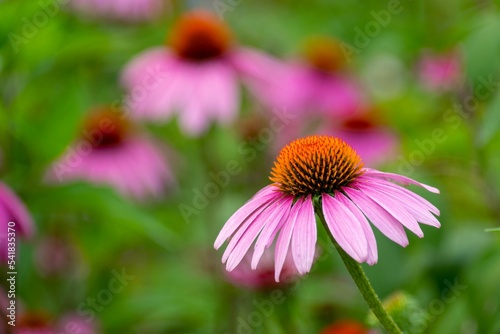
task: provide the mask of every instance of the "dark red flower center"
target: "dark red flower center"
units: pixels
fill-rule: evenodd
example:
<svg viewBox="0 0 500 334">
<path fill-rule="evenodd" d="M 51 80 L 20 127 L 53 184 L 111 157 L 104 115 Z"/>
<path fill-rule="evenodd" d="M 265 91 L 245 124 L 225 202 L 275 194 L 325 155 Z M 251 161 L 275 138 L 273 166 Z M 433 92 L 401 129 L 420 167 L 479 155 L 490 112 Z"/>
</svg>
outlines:
<svg viewBox="0 0 500 334">
<path fill-rule="evenodd" d="M 129 133 L 130 125 L 124 118 L 122 113 L 111 109 L 101 108 L 92 112 L 85 121 L 84 128 L 82 132 L 83 139 L 89 141 L 94 148 L 104 148 L 116 146 L 122 143 Z"/>
<path fill-rule="evenodd" d="M 169 37 L 169 43 L 178 56 L 193 61 L 203 61 L 222 56 L 229 49 L 232 39 L 231 34 L 226 25 L 221 22 L 218 18 L 207 12 L 201 11 L 196 11 L 185 14 L 174 26 Z"/>
<path fill-rule="evenodd" d="M 367 118 L 359 117 L 352 117 L 354 118 L 349 118 L 344 121 L 342 125 L 343 128 L 347 130 L 354 131 L 366 131 L 371 129 L 375 127 L 375 125 L 373 121 Z"/>
<path fill-rule="evenodd" d="M 315 37 L 308 40 L 305 46 L 303 54 L 306 61 L 314 68 L 323 72 L 335 72 L 342 68 L 346 63 L 346 57 L 339 42 L 339 41 L 326 37 Z"/>
</svg>

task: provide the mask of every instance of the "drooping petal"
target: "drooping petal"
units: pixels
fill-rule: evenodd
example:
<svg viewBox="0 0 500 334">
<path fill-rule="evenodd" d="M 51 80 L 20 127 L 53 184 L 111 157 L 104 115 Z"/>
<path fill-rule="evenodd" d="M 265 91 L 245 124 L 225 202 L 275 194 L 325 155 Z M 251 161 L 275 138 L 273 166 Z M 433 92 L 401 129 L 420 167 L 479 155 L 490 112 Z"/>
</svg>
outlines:
<svg viewBox="0 0 500 334">
<path fill-rule="evenodd" d="M 398 203 L 393 201 L 383 193 L 379 191 L 374 188 L 369 187 L 362 183 L 357 183 L 357 185 L 360 190 L 383 208 L 404 226 L 421 238 L 424 236 L 422 231 L 419 225 L 413 216 L 408 213 L 404 208 L 400 207 Z"/>
<path fill-rule="evenodd" d="M 428 225 L 440 228 L 440 223 L 432 214 L 428 209 L 434 209 L 436 208 L 417 195 L 412 193 L 415 196 L 411 196 L 406 192 L 402 190 L 406 190 L 406 189 L 394 184 L 390 184 L 389 182 L 381 180 L 370 180 L 370 178 L 364 179 L 361 176 L 358 180 L 370 183 L 370 187 L 378 190 L 384 193 L 406 210 L 419 222 Z M 381 182 L 386 182 L 391 185 L 389 186 Z"/>
<path fill-rule="evenodd" d="M 268 205 L 263 207 L 248 220 L 240 226 L 238 231 L 233 235 L 223 255 L 222 261 L 223 263 L 227 261 L 227 270 L 230 271 L 236 267 L 248 251 L 262 229 L 269 221 L 272 216 L 279 212 L 279 203 L 277 203 L 282 197 L 276 197 L 269 201 Z"/>
<path fill-rule="evenodd" d="M 364 215 L 354 203 L 342 193 L 338 192 L 335 197 L 342 204 L 353 214 L 360 224 L 363 229 L 368 245 L 368 253 L 367 262 L 370 266 L 378 262 L 378 254 L 377 245 L 374 233 L 367 219 Z"/>
<path fill-rule="evenodd" d="M 290 211 L 289 219 L 285 222 L 280 234 L 279 235 L 276 243 L 275 258 L 275 281 L 279 282 L 280 275 L 288 252 L 294 228 L 297 221 L 301 215 L 300 212 L 301 206 L 298 200 L 293 206 Z"/>
<path fill-rule="evenodd" d="M 301 275 L 309 272 L 313 262 L 315 253 L 315 249 L 317 238 L 317 230 L 314 209 L 311 197 L 307 196 L 301 203 L 300 199 L 295 205 L 300 205 L 297 219 L 292 237 L 292 253 L 296 268 Z"/>
<path fill-rule="evenodd" d="M 400 183 L 404 185 L 411 185 L 409 184 L 420 186 L 429 191 L 438 194 L 439 190 L 436 188 L 416 181 L 410 178 L 400 175 L 392 173 L 387 173 L 383 172 L 373 169 L 367 168 L 363 168 L 364 176 L 378 178 L 388 180 L 392 180 L 396 182 Z"/>
<path fill-rule="evenodd" d="M 373 225 L 374 225 L 386 236 L 393 241 L 406 248 L 409 242 L 403 227 L 398 221 L 383 208 L 362 192 L 356 189 L 345 187 L 343 190 L 357 207 L 366 215 Z"/>
<path fill-rule="evenodd" d="M 289 215 L 292 205 L 293 201 L 293 197 L 287 196 L 281 200 L 280 206 L 272 220 L 270 219 L 269 223 L 263 228 L 256 242 L 251 264 L 252 269 L 256 268 L 267 246 L 274 240 L 274 236 L 273 232 L 278 229 L 289 219 Z"/>
<path fill-rule="evenodd" d="M 229 238 L 245 221 L 245 220 L 261 207 L 267 204 L 271 200 L 281 195 L 276 191 L 277 187 L 273 185 L 270 185 L 265 187 L 255 196 L 246 203 L 232 215 L 221 230 L 214 244 L 215 250 L 221 247 L 225 240 Z"/>
<path fill-rule="evenodd" d="M 367 261 L 368 253 L 368 242 L 361 224 L 351 212 L 337 199 L 327 194 L 323 194 L 322 201 L 323 213 L 328 227 L 333 237 L 342 248 L 348 254 L 357 261 L 361 263 Z"/>
<path fill-rule="evenodd" d="M 413 203 L 418 204 L 424 209 L 431 212 L 438 216 L 440 215 L 439 209 L 422 197 L 414 193 L 407 189 L 389 181 L 383 179 L 373 178 L 365 178 L 363 175 L 358 178 L 358 180 L 364 180 L 365 182 L 369 182 L 375 186 L 383 188 L 391 192 L 395 192 L 405 201 L 410 201 Z"/>
</svg>

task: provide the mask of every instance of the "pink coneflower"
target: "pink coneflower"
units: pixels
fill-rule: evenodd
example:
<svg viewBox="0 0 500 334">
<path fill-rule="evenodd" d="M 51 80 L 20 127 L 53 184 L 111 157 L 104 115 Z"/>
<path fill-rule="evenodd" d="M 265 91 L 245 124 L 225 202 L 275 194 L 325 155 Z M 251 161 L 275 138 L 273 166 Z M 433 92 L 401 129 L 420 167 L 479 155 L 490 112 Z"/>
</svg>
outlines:
<svg viewBox="0 0 500 334">
<path fill-rule="evenodd" d="M 25 237 L 27 238 L 31 237 L 34 231 L 34 225 L 31 216 L 25 206 L 13 191 L 4 183 L 0 182 L 0 245 L 2 245 L 0 251 L 0 262 L 6 262 L 8 258 L 8 239 L 12 238 L 14 235 L 8 233 L 14 233 L 9 228 L 15 229 L 15 237 L 16 240 L 21 237 Z"/>
<path fill-rule="evenodd" d="M 420 81 L 425 88 L 431 91 L 435 91 L 439 92 L 448 91 L 459 87 L 463 79 L 463 72 L 462 65 L 459 53 L 455 51 L 453 51 L 446 53 L 438 54 L 430 52 L 425 52 L 420 60 L 417 68 Z"/>
<path fill-rule="evenodd" d="M 255 270 L 252 269 L 251 264 L 252 255 L 250 252 L 246 254 L 241 263 L 238 264 L 235 269 L 230 272 L 226 271 L 226 275 L 229 280 L 236 285 L 254 289 L 264 289 L 276 287 L 277 283 L 275 280 L 275 270 L 273 249 L 269 248 L 264 251 L 264 252 Z M 299 276 L 290 252 L 285 261 L 280 276 L 280 282 L 290 283 Z"/>
<path fill-rule="evenodd" d="M 365 98 L 359 83 L 349 74 L 345 71 L 346 59 L 339 41 L 324 37 L 318 37 L 309 39 L 302 60 L 288 65 L 285 69 L 281 69 L 271 89 L 265 86 L 259 94 L 272 106 L 284 106 L 289 110 L 296 113 L 305 113 L 309 116 L 311 112 L 342 117 L 356 113 L 363 104 Z"/>
<path fill-rule="evenodd" d="M 151 20 L 157 18 L 164 11 L 166 2 L 163 0 L 72 0 L 69 4 L 70 7 L 86 16 L 93 17 L 110 19 L 130 22 L 145 21 Z"/>
<path fill-rule="evenodd" d="M 438 209 L 421 197 L 389 181 L 418 185 L 431 192 L 438 193 L 437 189 L 417 182 L 401 175 L 386 173 L 363 167 L 363 163 L 355 151 L 339 138 L 326 136 L 312 136 L 296 140 L 284 147 L 278 156 L 270 176 L 272 183 L 262 189 L 230 218 L 222 229 L 215 242 L 215 249 L 220 248 L 225 240 L 230 240 L 223 256 L 227 271 L 233 270 L 241 261 L 250 248 L 255 243 L 252 261 L 252 268 L 256 268 L 265 249 L 271 245 L 278 234 L 275 251 L 275 278 L 278 282 L 287 254 L 290 248 L 297 269 L 301 275 L 309 272 L 313 262 L 317 237 L 315 207 L 323 213 L 329 232 L 344 251 L 359 263 L 375 264 L 378 259 L 376 240 L 368 219 L 387 237 L 404 247 L 409 244 L 404 228 L 405 227 L 421 238 L 423 233 L 418 223 L 439 227 L 440 223 L 432 214 L 440 215 Z"/>
<path fill-rule="evenodd" d="M 122 81 L 129 92 L 128 107 L 134 116 L 142 119 L 165 120 L 177 112 L 181 128 L 190 135 L 199 135 L 207 130 L 212 120 L 226 125 L 236 117 L 239 104 L 239 78 L 245 83 L 252 82 L 252 88 L 259 82 L 272 75 L 271 66 L 274 62 L 268 57 L 251 50 L 238 48 L 233 45 L 231 33 L 225 25 L 209 12 L 195 11 L 186 14 L 175 24 L 171 31 L 167 45 L 146 51 L 133 60 L 124 70 Z"/>
<path fill-rule="evenodd" d="M 160 197 L 164 192 L 165 186 L 173 183 L 174 178 L 171 170 L 165 159 L 163 152 L 155 142 L 136 132 L 132 125 L 117 113 L 107 109 L 103 109 L 92 113 L 86 121 L 81 137 L 65 155 L 52 165 L 48 178 L 54 182 L 60 182 L 76 180 L 84 180 L 97 184 L 103 184 L 112 186 L 122 194 L 139 199 L 143 199 L 149 196 Z"/>
</svg>

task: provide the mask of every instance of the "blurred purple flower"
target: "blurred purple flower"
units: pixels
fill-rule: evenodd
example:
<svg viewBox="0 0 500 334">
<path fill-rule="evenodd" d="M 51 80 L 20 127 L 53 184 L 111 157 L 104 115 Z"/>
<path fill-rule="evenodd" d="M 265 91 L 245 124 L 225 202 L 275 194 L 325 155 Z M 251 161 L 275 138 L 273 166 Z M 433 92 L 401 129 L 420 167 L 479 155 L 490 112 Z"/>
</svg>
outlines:
<svg viewBox="0 0 500 334">
<path fill-rule="evenodd" d="M 275 280 L 279 281 L 286 257 L 291 253 L 298 272 L 302 275 L 310 271 L 316 251 L 317 232 L 314 201 L 319 201 L 330 234 L 349 256 L 361 263 L 375 264 L 378 260 L 377 244 L 373 230 L 368 220 L 390 239 L 404 247 L 409 243 L 404 227 L 420 237 L 424 235 L 419 223 L 440 228 L 440 223 L 433 215 L 439 215 L 439 210 L 425 199 L 390 181 L 421 186 L 430 192 L 439 193 L 439 190 L 400 175 L 382 172 L 364 167 L 362 161 L 353 149 L 339 138 L 324 136 L 312 136 L 293 141 L 282 149 L 275 162 L 270 178 L 273 183 L 263 188 L 230 217 L 220 232 L 214 244 L 217 250 L 225 241 L 230 240 L 222 258 L 228 271 L 234 270 L 254 244 L 251 266 L 255 270 L 265 250 L 276 240 L 275 253 Z"/>
<path fill-rule="evenodd" d="M 449 91 L 458 88 L 463 80 L 463 72 L 462 63 L 460 55 L 457 51 L 453 50 L 448 52 L 439 54 L 429 51 L 425 52 L 419 61 L 417 68 L 420 82 L 427 90 L 440 92 Z"/>
<path fill-rule="evenodd" d="M 42 276 L 48 276 L 64 274 L 70 274 L 74 273 L 77 262 L 76 252 L 72 244 L 68 241 L 61 237 L 52 235 L 54 236 L 44 236 L 37 245 L 35 255 L 34 253 L 36 267 Z"/>
<path fill-rule="evenodd" d="M 70 149 L 57 161 L 53 163 L 47 174 L 49 182 L 80 180 L 84 180 L 97 184 L 105 184 L 113 187 L 124 195 L 139 199 L 145 199 L 150 196 L 161 197 L 164 193 L 165 186 L 174 184 L 174 176 L 159 145 L 143 135 L 137 134 L 129 123 L 121 116 L 111 110 L 104 109 L 93 113 L 89 118 L 82 132 L 83 136 L 74 145 L 75 149 Z"/>
<path fill-rule="evenodd" d="M 342 139 L 348 144 L 357 152 L 364 162 L 370 165 L 377 165 L 392 159 L 397 151 L 399 139 L 395 132 L 389 127 L 381 124 L 377 112 L 368 107 L 362 107 L 356 114 L 340 118 L 322 115 L 316 116 L 307 116 L 303 115 L 290 122 L 284 130 L 277 133 L 276 139 L 273 145 L 273 151 L 277 152 L 287 143 L 298 138 L 309 135 L 331 135 Z"/>
<path fill-rule="evenodd" d="M 239 80 L 243 81 L 251 89 L 265 83 L 271 77 L 278 62 L 267 56 L 253 50 L 234 47 L 229 29 L 211 13 L 200 11 L 195 11 L 184 14 L 172 29 L 168 45 L 146 51 L 131 61 L 123 71 L 122 82 L 129 92 L 128 107 L 138 119 L 165 120 L 178 113 L 180 126 L 188 135 L 197 136 L 206 131 L 212 121 L 226 124 L 233 121 L 237 114 L 240 100 L 239 93 Z"/>
<path fill-rule="evenodd" d="M 324 37 L 317 37 L 309 40 L 305 50 L 303 60 L 279 68 L 278 74 L 270 87 L 263 86 L 259 94 L 267 103 L 271 107 L 285 107 L 293 113 L 316 114 L 342 117 L 354 114 L 363 105 L 365 98 L 360 84 L 345 70 L 346 60 L 339 41 Z"/>
<path fill-rule="evenodd" d="M 72 0 L 69 4 L 70 7 L 79 12 L 90 17 L 100 17 L 110 19 L 133 22 L 140 21 L 146 21 L 154 19 L 160 16 L 164 12 L 166 1 L 162 0 Z"/>
<path fill-rule="evenodd" d="M 34 225 L 30 214 L 25 206 L 14 192 L 4 183 L 0 182 L 0 245 L 2 245 L 0 252 L 0 262 L 6 262 L 8 253 L 8 228 L 11 227 L 15 229 L 16 233 L 16 240 L 20 237 L 24 237 L 28 238 L 32 236 L 34 232 Z M 13 222 L 15 226 L 9 226 L 8 222 Z"/>
</svg>

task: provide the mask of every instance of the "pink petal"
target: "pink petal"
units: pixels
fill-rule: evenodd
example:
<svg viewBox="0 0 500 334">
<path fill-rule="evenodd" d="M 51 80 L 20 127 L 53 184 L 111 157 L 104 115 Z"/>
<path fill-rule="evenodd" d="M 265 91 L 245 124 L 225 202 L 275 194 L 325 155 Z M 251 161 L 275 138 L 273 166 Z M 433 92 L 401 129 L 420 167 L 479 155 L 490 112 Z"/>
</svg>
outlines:
<svg viewBox="0 0 500 334">
<path fill-rule="evenodd" d="M 356 183 L 358 188 L 375 202 L 383 208 L 397 220 L 407 228 L 415 234 L 421 238 L 424 236 L 423 232 L 420 227 L 418 223 L 413 216 L 409 214 L 406 210 L 397 203 L 393 201 L 387 196 L 382 192 L 379 191 L 360 182 Z"/>
<path fill-rule="evenodd" d="M 368 253 L 367 262 L 370 266 L 378 262 L 378 256 L 377 245 L 374 233 L 368 221 L 364 215 L 359 209 L 351 200 L 341 193 L 337 191 L 335 198 L 351 212 L 355 217 L 362 227 L 368 244 Z"/>
<path fill-rule="evenodd" d="M 328 227 L 332 235 L 337 242 L 344 250 L 348 254 L 357 261 L 361 263 L 367 261 L 368 255 L 368 242 L 366 238 L 365 233 L 361 224 L 351 212 L 337 199 L 327 194 L 323 194 L 322 199 L 323 213 Z"/>
<path fill-rule="evenodd" d="M 276 282 L 279 282 L 280 275 L 288 252 L 294 228 L 297 221 L 299 219 L 301 206 L 299 202 L 297 202 L 291 207 L 290 213 L 289 220 L 285 222 L 280 234 L 276 243 L 275 258 L 275 278 Z"/>
<path fill-rule="evenodd" d="M 359 190 L 352 188 L 345 187 L 343 190 L 357 207 L 366 215 L 373 225 L 375 225 L 385 236 L 404 247 L 408 246 L 408 240 L 403 227 L 397 220 L 384 209 Z"/>
<path fill-rule="evenodd" d="M 435 193 L 439 193 L 438 189 L 416 181 L 412 179 L 398 174 L 381 172 L 377 170 L 373 169 L 365 168 L 363 176 L 378 178 L 388 180 L 392 180 L 400 183 L 404 185 L 408 185 L 411 184 L 420 186 L 429 191 Z"/>
<path fill-rule="evenodd" d="M 270 185 L 265 187 L 255 196 L 246 203 L 231 216 L 222 229 L 219 234 L 214 244 L 214 248 L 217 249 L 221 247 L 225 240 L 229 238 L 245 221 L 263 206 L 268 204 L 267 203 L 271 200 L 281 195 L 276 191 L 277 189 L 275 185 Z"/>
<path fill-rule="evenodd" d="M 406 200 L 419 204 L 423 208 L 439 216 L 441 211 L 437 208 L 428 201 L 420 196 L 416 194 L 405 188 L 393 183 L 382 179 L 374 178 L 365 178 L 363 174 L 357 179 L 359 180 L 363 179 L 366 182 L 370 182 L 373 184 L 388 190 L 397 192 L 400 196 Z"/>
<path fill-rule="evenodd" d="M 372 188 L 376 189 L 390 197 L 394 201 L 404 208 L 419 222 L 436 227 L 440 227 L 439 221 L 428 211 L 429 207 L 420 201 L 418 200 L 418 196 L 414 194 L 414 196 L 410 196 L 406 193 L 402 191 L 407 189 L 391 184 L 393 186 L 388 186 L 380 182 L 384 182 L 386 181 L 379 180 L 373 181 L 368 178 L 364 180 L 361 176 L 358 181 L 368 182 Z"/>
<path fill-rule="evenodd" d="M 299 200 L 295 205 L 300 205 L 297 219 L 293 233 L 292 240 L 292 253 L 296 268 L 301 275 L 302 275 L 310 271 L 314 259 L 317 236 L 317 230 L 314 209 L 311 197 L 307 196 L 303 201 Z"/>
<path fill-rule="evenodd" d="M 252 269 L 256 269 L 260 259 L 266 248 L 274 239 L 275 232 L 279 226 L 280 227 L 288 220 L 293 201 L 293 197 L 289 196 L 280 200 L 280 209 L 276 213 L 272 220 L 264 227 L 257 240 L 255 244 L 254 252 L 251 263 Z"/>
<path fill-rule="evenodd" d="M 267 206 L 263 206 L 260 210 L 244 223 L 240 227 L 238 231 L 233 235 L 223 255 L 222 260 L 223 263 L 227 262 L 226 270 L 231 271 L 240 263 L 244 256 L 246 254 L 259 233 L 269 222 L 273 215 L 280 211 L 276 204 L 279 201 L 280 197 L 270 200 Z"/>
</svg>

